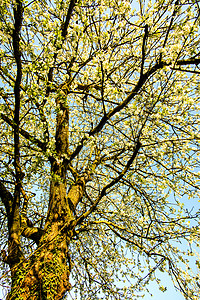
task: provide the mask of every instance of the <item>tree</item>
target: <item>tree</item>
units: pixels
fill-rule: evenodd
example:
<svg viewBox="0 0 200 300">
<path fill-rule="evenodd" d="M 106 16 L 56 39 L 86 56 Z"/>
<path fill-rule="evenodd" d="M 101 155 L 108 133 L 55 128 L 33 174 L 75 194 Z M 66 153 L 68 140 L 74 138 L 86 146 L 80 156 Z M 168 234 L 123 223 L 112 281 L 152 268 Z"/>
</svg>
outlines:
<svg viewBox="0 0 200 300">
<path fill-rule="evenodd" d="M 11 286 L 7 299 L 64 299 L 72 287 L 77 299 L 132 299 L 141 295 L 148 286 L 149 280 L 157 280 L 161 290 L 165 289 L 159 281 L 157 270 L 168 273 L 176 286 L 187 299 L 199 299 L 199 274 L 193 274 L 187 257 L 198 254 L 199 222 L 198 208 L 186 210 L 182 199 L 197 199 L 199 195 L 199 78 L 199 18 L 200 10 L 198 0 L 156 1 L 143 2 L 113 1 L 58 0 L 54 1 L 2 0 L 0 10 L 1 32 L 0 72 L 1 84 L 1 175 L 0 180 L 2 248 L 1 252 L 3 275 L 2 280 L 7 280 Z M 195 259 L 197 268 L 199 264 L 197 255 Z"/>
</svg>

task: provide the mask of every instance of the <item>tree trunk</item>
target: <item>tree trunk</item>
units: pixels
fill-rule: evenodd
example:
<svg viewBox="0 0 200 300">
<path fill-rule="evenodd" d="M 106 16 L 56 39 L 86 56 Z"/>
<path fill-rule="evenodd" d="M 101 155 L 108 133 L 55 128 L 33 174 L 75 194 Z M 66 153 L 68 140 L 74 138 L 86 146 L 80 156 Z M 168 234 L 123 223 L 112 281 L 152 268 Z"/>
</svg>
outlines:
<svg viewBox="0 0 200 300">
<path fill-rule="evenodd" d="M 70 269 L 68 249 L 68 244 L 69 238 L 60 228 L 59 222 L 54 222 L 51 227 L 49 227 L 38 246 L 37 250 L 34 253 L 28 260 L 21 261 L 12 271 L 12 287 L 7 299 L 11 300 L 31 299 L 43 300 L 48 299 L 57 300 L 61 299 L 66 292 L 70 290 L 70 285 L 69 281 Z"/>
<path fill-rule="evenodd" d="M 72 236 L 75 224 L 75 220 L 73 216 L 73 212 L 69 204 L 78 202 L 76 198 L 80 199 L 80 192 L 82 196 L 82 190 L 78 184 L 75 185 L 70 188 L 68 194 L 66 192 L 66 184 L 57 180 L 52 180 L 50 191 L 49 211 L 43 233 L 41 237 L 36 250 L 28 259 L 22 258 L 16 262 L 10 263 L 10 268 L 12 271 L 12 287 L 7 299 L 12 300 L 28 299 L 57 300 L 61 299 L 66 292 L 70 290 L 69 276 L 71 268 L 70 263 L 70 259 L 68 251 L 69 244 Z"/>
<path fill-rule="evenodd" d="M 13 255 L 8 255 L 7 260 L 10 266 L 11 271 L 12 283 L 11 290 L 6 300 L 37 299 L 60 300 L 65 293 L 70 290 L 69 275 L 70 275 L 71 267 L 70 258 L 68 250 L 71 239 L 73 235 L 74 229 L 76 222 L 74 215 L 74 211 L 82 197 L 84 192 L 85 182 L 84 177 L 79 178 L 69 189 L 68 194 L 66 182 L 61 175 L 62 168 L 53 164 L 55 177 L 52 179 L 50 187 L 50 195 L 47 218 L 44 228 L 41 233 L 39 232 L 41 236 L 36 242 L 38 244 L 36 249 L 29 258 L 25 259 L 22 255 L 17 261 L 13 259 Z M 14 249 L 11 249 L 10 253 L 14 253 Z M 32 233 L 32 240 L 34 235 Z"/>
</svg>

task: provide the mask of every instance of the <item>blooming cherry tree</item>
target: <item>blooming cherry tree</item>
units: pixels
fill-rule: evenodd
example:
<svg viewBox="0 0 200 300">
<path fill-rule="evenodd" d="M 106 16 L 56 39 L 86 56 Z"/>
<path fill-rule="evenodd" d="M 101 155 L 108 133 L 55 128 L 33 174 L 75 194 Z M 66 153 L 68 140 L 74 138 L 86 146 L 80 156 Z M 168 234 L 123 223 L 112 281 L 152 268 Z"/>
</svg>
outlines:
<svg viewBox="0 0 200 300">
<path fill-rule="evenodd" d="M 1 169 L 0 173 L 1 255 L 2 282 L 11 286 L 6 299 L 77 299 L 137 299 L 146 291 L 150 280 L 155 280 L 163 292 L 165 287 L 158 277 L 158 270 L 169 274 L 176 288 L 188 299 L 199 299 L 200 285 L 198 272 L 193 274 L 190 264 L 196 261 L 196 271 L 200 266 L 198 255 L 199 239 L 199 214 L 198 207 L 189 210 L 185 203 L 197 203 L 199 195 L 199 76 L 200 72 L 199 23 L 200 6 L 198 0 L 121 1 L 96 0 L 92 1 L 78 0 L 31 1 L 27 0 L 2 0 L 0 7 L 0 63 Z"/>
</svg>

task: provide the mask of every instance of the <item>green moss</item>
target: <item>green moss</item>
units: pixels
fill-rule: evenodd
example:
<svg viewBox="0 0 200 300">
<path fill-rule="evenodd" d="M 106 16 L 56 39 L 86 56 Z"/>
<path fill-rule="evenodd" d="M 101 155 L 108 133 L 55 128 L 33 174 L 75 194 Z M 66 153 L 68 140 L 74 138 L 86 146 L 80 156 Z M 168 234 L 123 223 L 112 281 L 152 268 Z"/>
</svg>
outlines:
<svg viewBox="0 0 200 300">
<path fill-rule="evenodd" d="M 69 278 L 69 268 L 66 262 L 66 253 L 67 249 L 65 249 L 66 244 L 63 241 L 63 236 L 60 235 L 55 238 L 52 243 L 45 243 L 47 247 L 40 247 L 40 251 L 37 251 L 29 260 L 18 267 L 15 274 L 13 278 L 12 290 L 9 296 L 9 300 L 34 299 L 34 300 L 41 299 L 46 300 L 46 299 L 50 300 L 61 299 L 63 294 L 70 289 Z"/>
</svg>

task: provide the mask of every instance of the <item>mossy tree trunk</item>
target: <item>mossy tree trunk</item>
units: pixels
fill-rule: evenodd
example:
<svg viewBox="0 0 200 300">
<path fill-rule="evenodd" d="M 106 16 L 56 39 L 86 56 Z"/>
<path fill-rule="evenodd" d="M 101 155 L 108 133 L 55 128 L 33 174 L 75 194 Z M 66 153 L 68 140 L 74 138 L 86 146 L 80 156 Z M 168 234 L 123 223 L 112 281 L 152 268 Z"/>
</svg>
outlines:
<svg viewBox="0 0 200 300">
<path fill-rule="evenodd" d="M 16 299 L 61 299 L 66 292 L 70 290 L 69 275 L 70 275 L 71 265 L 68 249 L 73 233 L 76 222 L 73 216 L 72 206 L 74 209 L 83 195 L 83 190 L 84 182 L 79 179 L 79 183 L 72 185 L 67 194 L 65 183 L 52 180 L 50 190 L 49 212 L 44 229 L 34 228 L 26 218 L 20 217 L 21 226 L 19 231 L 21 235 L 31 238 L 37 243 L 37 248 L 27 260 L 23 255 L 19 244 L 16 253 L 16 243 L 10 243 L 9 248 L 9 254 L 3 259 L 9 264 L 11 271 L 12 283 L 11 290 L 6 299 Z M 13 200 L 12 196 L 1 184 L 1 194 L 4 195 L 4 199 L 9 196 L 9 201 Z M 17 236 L 18 240 L 20 240 L 20 236 Z"/>
<path fill-rule="evenodd" d="M 55 222 L 47 231 L 34 254 L 27 260 L 21 260 L 16 266 L 12 266 L 12 284 L 11 291 L 6 299 L 42 299 L 62 299 L 63 295 L 70 289 L 69 277 L 70 271 L 70 267 L 67 262 L 68 254 L 67 234 L 60 233 L 59 224 Z"/>
</svg>

